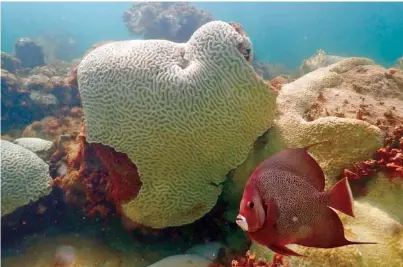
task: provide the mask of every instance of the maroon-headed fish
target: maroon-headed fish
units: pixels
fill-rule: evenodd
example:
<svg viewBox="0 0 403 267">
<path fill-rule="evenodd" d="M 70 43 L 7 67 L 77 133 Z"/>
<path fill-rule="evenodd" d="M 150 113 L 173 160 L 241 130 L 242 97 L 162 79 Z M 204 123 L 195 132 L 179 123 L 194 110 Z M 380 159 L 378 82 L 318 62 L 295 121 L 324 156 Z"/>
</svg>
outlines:
<svg viewBox="0 0 403 267">
<path fill-rule="evenodd" d="M 303 148 L 294 148 L 282 150 L 262 162 L 252 173 L 245 187 L 239 213 L 236 220 L 237 224 L 247 233 L 251 239 L 279 254 L 287 256 L 301 256 L 285 246 L 289 244 L 296 244 L 309 247 L 324 248 L 331 248 L 355 244 L 376 244 L 369 242 L 355 242 L 345 239 L 343 225 L 336 212 L 332 208 L 354 217 L 353 208 L 353 199 L 350 187 L 346 178 L 339 181 L 328 191 L 324 191 L 325 185 L 325 179 L 323 171 L 316 161 L 308 153 L 308 148 L 324 142 L 320 142 Z"/>
</svg>

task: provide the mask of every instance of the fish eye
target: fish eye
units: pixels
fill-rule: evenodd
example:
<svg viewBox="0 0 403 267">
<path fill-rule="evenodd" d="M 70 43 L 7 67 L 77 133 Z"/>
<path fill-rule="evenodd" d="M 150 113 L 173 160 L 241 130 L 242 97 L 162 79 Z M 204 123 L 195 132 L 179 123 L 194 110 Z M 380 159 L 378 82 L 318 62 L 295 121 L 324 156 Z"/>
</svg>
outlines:
<svg viewBox="0 0 403 267">
<path fill-rule="evenodd" d="M 247 204 L 248 207 L 252 209 L 254 208 L 254 202 L 253 201 L 249 201 Z"/>
</svg>

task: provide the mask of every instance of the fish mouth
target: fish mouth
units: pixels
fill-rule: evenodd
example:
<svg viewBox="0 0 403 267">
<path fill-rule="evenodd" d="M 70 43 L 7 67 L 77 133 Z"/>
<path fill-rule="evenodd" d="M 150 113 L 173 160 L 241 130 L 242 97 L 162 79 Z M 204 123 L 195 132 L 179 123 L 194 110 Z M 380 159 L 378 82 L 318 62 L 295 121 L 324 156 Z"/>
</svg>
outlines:
<svg viewBox="0 0 403 267">
<path fill-rule="evenodd" d="M 236 219 L 236 222 L 238 225 L 240 227 L 245 231 L 247 232 L 248 230 L 248 225 L 247 221 L 245 217 L 239 214 Z"/>
</svg>

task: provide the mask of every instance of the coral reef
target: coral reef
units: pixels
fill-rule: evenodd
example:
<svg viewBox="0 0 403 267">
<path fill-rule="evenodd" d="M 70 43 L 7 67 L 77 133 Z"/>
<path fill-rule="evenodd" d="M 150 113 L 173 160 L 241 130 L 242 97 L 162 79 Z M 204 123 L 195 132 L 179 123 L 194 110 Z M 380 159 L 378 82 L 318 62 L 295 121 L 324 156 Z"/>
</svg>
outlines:
<svg viewBox="0 0 403 267">
<path fill-rule="evenodd" d="M 313 121 L 325 116 L 331 116 L 354 119 L 365 121 L 380 128 L 386 135 L 383 147 L 378 149 L 372 157 L 372 155 L 360 162 L 350 162 L 353 166 L 347 166 L 343 173 L 343 177 L 348 177 L 352 185 L 352 189 L 356 196 L 369 193 L 367 199 L 374 198 L 379 199 L 372 204 L 382 203 L 382 209 L 391 212 L 402 220 L 403 216 L 398 214 L 403 205 L 403 201 L 399 200 L 399 192 L 403 193 L 401 185 L 402 170 L 401 143 L 403 119 L 403 72 L 398 70 L 389 76 L 389 70 L 377 65 L 360 65 L 340 74 L 342 82 L 335 86 L 330 86 L 321 92 L 304 113 L 305 120 Z M 384 174 L 391 178 L 386 181 L 382 181 Z M 375 178 L 370 184 L 370 191 L 367 187 L 368 181 Z M 386 187 L 392 190 L 386 197 Z M 381 194 L 381 198 L 374 195 Z"/>
<path fill-rule="evenodd" d="M 22 68 L 26 68 L 31 69 L 37 66 L 39 66 L 46 65 L 43 50 L 41 46 L 40 46 L 32 40 L 28 38 L 20 38 L 15 44 L 14 48 L 15 56 L 20 60 Z"/>
<path fill-rule="evenodd" d="M 23 130 L 22 135 L 24 137 L 35 137 L 51 141 L 55 140 L 58 136 L 62 135 L 71 134 L 78 134 L 80 131 L 83 124 L 84 119 L 84 115 L 82 109 L 77 107 L 70 108 L 64 108 L 57 110 L 53 116 L 46 117 L 39 121 L 36 121 L 29 125 Z"/>
<path fill-rule="evenodd" d="M 21 62 L 16 58 L 15 57 L 4 52 L 1 52 L 1 69 L 3 69 L 7 70 L 7 71 L 15 74 L 16 70 L 20 68 Z"/>
<path fill-rule="evenodd" d="M 48 173 L 48 165 L 33 152 L 23 147 L 1 139 L 1 203 L 2 207 L 1 212 L 2 216 L 12 212 L 19 207 L 27 204 L 32 201 L 36 201 L 41 197 L 47 195 L 51 191 L 49 183 L 51 179 Z"/>
<path fill-rule="evenodd" d="M 100 143 L 112 147 L 117 151 L 126 153 L 139 170 L 142 186 L 139 195 L 123 206 L 123 212 L 135 222 L 155 228 L 180 225 L 193 222 L 209 211 L 217 201 L 226 173 L 244 160 L 252 146 L 255 139 L 269 128 L 275 114 L 275 103 L 276 95 L 254 71 L 245 57 L 249 58 L 252 47 L 248 37 L 240 33 L 228 23 L 215 21 L 206 24 L 196 31 L 187 44 L 176 44 L 168 41 L 158 40 L 116 42 L 103 45 L 92 51 L 83 59 L 78 68 L 78 81 L 87 127 L 87 142 L 92 143 Z M 147 62 L 147 64 L 135 64 L 131 62 Z M 131 69 L 128 73 L 128 65 Z"/>
<path fill-rule="evenodd" d="M 347 58 L 343 57 L 331 55 L 327 55 L 322 49 L 319 49 L 313 56 L 303 61 L 301 65 L 297 71 L 297 77 L 300 77 L 319 68 L 328 66 L 335 63 Z"/>
<path fill-rule="evenodd" d="M 199 9 L 187 3 L 149 2 L 140 2 L 135 4 L 129 9 L 124 12 L 123 17 L 124 23 L 131 33 L 143 35 L 145 39 L 162 39 L 177 42 L 187 42 L 193 33 L 202 25 L 213 20 L 213 16 L 205 10 Z"/>
<path fill-rule="evenodd" d="M 29 123 L 35 119 L 35 115 L 32 110 L 33 106 L 29 91 L 21 87 L 21 79 L 15 75 L 7 71 L 8 70 L 1 69 L 1 119 L 2 133 L 3 133 L 13 128 L 19 128 Z"/>
<path fill-rule="evenodd" d="M 352 240 L 364 240 L 370 242 L 375 242 L 378 244 L 370 245 L 360 245 L 350 246 L 328 249 L 316 249 L 294 245 L 292 249 L 307 257 L 291 257 L 285 259 L 288 263 L 290 267 L 296 266 L 301 267 L 334 267 L 338 266 L 349 267 L 380 267 L 401 266 L 402 261 L 403 239 L 403 226 L 391 218 L 383 211 L 368 204 L 355 202 L 355 217 L 350 217 L 340 213 L 339 214 L 345 226 L 346 237 Z"/>
<path fill-rule="evenodd" d="M 268 142 L 266 146 L 269 154 L 274 153 L 286 147 L 300 147 L 312 143 L 329 139 L 330 143 L 314 147 L 309 151 L 324 171 L 326 176 L 326 187 L 332 185 L 338 178 L 343 169 L 356 162 L 367 159 L 382 145 L 384 135 L 379 128 L 365 121 L 349 118 L 342 118 L 331 116 L 322 116 L 313 120 L 305 118 L 305 114 L 311 108 L 311 104 L 328 88 L 333 88 L 343 84 L 343 74 L 358 66 L 375 64 L 370 60 L 361 58 L 350 58 L 314 71 L 293 82 L 284 85 L 279 93 L 277 100 L 278 115 L 267 135 Z"/>
<path fill-rule="evenodd" d="M 17 70 L 16 74 L 11 73 L 4 69 L 1 69 L 1 105 L 2 127 L 3 133 L 23 128 L 30 123 L 34 121 L 38 121 L 47 116 L 56 116 L 64 109 L 81 105 L 78 88 L 68 83 L 68 77 L 54 76 L 66 71 L 69 67 L 65 65 L 55 66 L 56 67 L 48 66 L 37 67 L 26 77 L 20 73 L 20 69 Z"/>
</svg>

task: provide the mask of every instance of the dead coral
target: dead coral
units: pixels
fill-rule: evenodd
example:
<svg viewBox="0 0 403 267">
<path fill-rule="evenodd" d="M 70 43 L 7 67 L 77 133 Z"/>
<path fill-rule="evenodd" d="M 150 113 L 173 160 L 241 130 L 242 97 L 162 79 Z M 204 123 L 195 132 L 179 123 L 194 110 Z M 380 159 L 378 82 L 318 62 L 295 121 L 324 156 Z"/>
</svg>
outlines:
<svg viewBox="0 0 403 267">
<path fill-rule="evenodd" d="M 66 195 L 67 200 L 78 201 L 74 196 L 86 196 L 80 200 L 82 201 L 87 214 L 91 216 L 98 214 L 104 217 L 113 214 L 121 215 L 120 206 L 136 197 L 141 187 L 141 183 L 136 167 L 125 154 L 117 152 L 112 148 L 99 144 L 87 144 L 85 137 L 85 126 L 83 129 L 74 142 L 69 139 L 66 147 L 62 143 L 58 143 L 56 151 L 52 157 L 51 174 L 55 176 L 54 184 L 62 188 Z M 64 161 L 66 171 L 62 173 L 59 170 L 61 166 L 60 160 Z"/>
<path fill-rule="evenodd" d="M 171 3 L 165 2 L 160 3 L 156 2 L 141 2 L 135 4 L 129 9 L 124 12 L 123 17 L 123 21 L 131 33 L 143 35 L 145 39 L 163 39 L 178 42 L 184 42 L 188 41 L 191 35 L 202 25 L 213 20 L 213 16 L 205 10 L 199 9 L 184 2 Z"/>
</svg>

